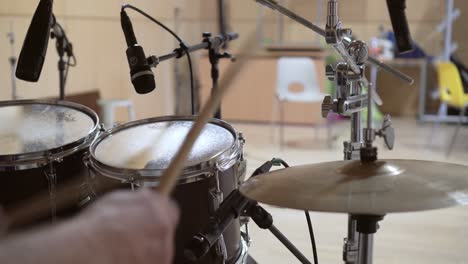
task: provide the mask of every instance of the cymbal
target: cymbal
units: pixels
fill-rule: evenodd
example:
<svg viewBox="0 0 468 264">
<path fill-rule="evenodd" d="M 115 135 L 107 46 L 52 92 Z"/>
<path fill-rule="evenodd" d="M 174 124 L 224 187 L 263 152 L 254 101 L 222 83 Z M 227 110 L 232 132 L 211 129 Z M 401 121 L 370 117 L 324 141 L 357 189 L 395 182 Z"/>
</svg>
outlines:
<svg viewBox="0 0 468 264">
<path fill-rule="evenodd" d="M 468 204 L 468 167 L 460 165 L 430 161 L 406 160 L 379 160 L 373 163 L 363 163 L 359 161 L 338 161 L 292 167 L 259 175 L 250 179 L 241 186 L 240 190 L 246 197 L 259 202 L 281 207 L 305 210 L 342 213 L 380 215 L 397 212 L 410 212 L 428 210 Z"/>
</svg>

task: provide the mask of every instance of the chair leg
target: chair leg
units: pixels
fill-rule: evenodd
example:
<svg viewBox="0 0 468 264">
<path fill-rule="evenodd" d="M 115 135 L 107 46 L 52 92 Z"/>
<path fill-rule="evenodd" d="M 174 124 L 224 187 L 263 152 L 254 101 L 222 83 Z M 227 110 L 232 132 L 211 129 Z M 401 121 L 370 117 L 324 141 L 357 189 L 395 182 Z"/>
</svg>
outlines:
<svg viewBox="0 0 468 264">
<path fill-rule="evenodd" d="M 447 149 L 446 157 L 448 158 L 450 155 L 456 142 L 456 139 L 459 133 L 460 127 L 462 126 L 467 106 L 466 108 L 466 106 L 461 109 L 460 110 L 459 121 L 455 130 L 454 134 L 451 139 L 448 150 Z"/>
<path fill-rule="evenodd" d="M 284 144 L 284 103 L 281 101 L 279 101 L 280 115 L 280 150 L 283 150 Z"/>
<path fill-rule="evenodd" d="M 320 134 L 319 126 L 318 124 L 314 124 L 314 140 L 317 141 L 319 140 L 319 132 Z"/>
<path fill-rule="evenodd" d="M 271 113 L 272 113 L 271 117 L 270 128 L 270 143 L 273 144 L 275 143 L 276 133 L 276 129 L 278 121 L 276 121 L 277 114 L 278 108 L 278 101 L 279 99 L 275 96 L 272 101 L 272 109 Z"/>
<path fill-rule="evenodd" d="M 448 105 L 445 103 L 441 103 L 440 107 L 439 108 L 437 116 L 438 116 L 437 121 L 433 122 L 432 126 L 431 131 L 428 142 L 429 146 L 433 146 L 432 145 L 434 141 L 434 137 L 436 129 L 438 129 L 441 123 L 441 120 L 443 116 L 447 114 L 447 109 Z"/>
</svg>

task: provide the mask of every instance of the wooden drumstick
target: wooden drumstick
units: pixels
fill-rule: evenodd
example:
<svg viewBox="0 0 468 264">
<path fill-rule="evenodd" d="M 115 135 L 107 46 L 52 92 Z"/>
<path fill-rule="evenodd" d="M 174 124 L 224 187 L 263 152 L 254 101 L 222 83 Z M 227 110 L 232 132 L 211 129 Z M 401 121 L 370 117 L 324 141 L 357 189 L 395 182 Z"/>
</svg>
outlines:
<svg viewBox="0 0 468 264">
<path fill-rule="evenodd" d="M 184 142 L 177 154 L 172 161 L 161 178 L 159 186 L 155 188 L 165 195 L 169 196 L 176 184 L 177 178 L 181 172 L 185 161 L 188 155 L 202 130 L 214 113 L 218 106 L 222 98 L 229 90 L 232 86 L 231 83 L 244 66 L 248 56 L 256 47 L 257 42 L 255 34 L 250 34 L 246 40 L 240 50 L 240 52 L 243 56 L 227 70 L 217 89 L 212 94 L 197 117 Z"/>
</svg>

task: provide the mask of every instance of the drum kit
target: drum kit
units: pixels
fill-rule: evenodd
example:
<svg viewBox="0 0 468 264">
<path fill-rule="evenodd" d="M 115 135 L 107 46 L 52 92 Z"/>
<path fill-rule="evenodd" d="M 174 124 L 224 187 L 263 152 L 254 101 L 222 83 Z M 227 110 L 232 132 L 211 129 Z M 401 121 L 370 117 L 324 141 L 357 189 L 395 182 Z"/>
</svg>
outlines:
<svg viewBox="0 0 468 264">
<path fill-rule="evenodd" d="M 336 82 L 337 92 L 335 96 L 325 98 L 321 109 L 324 117 L 331 111 L 344 115 L 351 115 L 351 140 L 344 143 L 344 161 L 339 161 L 290 167 L 269 172 L 276 160 L 266 163 L 254 172 L 250 179 L 245 180 L 246 164 L 243 153 L 245 138 L 226 122 L 218 119 L 210 119 L 196 140 L 180 173 L 172 196 L 180 206 L 181 220 L 177 229 L 175 263 L 195 262 L 205 264 L 227 263 L 232 264 L 256 263 L 248 254 L 250 242 L 248 227 L 250 218 L 262 228 L 268 229 L 303 263 L 310 263 L 273 224 L 273 219 L 257 202 L 288 208 L 310 211 L 344 213 L 349 215 L 348 236 L 345 240 L 343 259 L 347 263 L 372 264 L 373 236 L 378 230 L 378 223 L 389 213 L 422 211 L 468 204 L 468 168 L 464 166 L 430 161 L 377 159 L 377 148 L 372 145 L 377 136 L 383 137 L 388 148 L 393 149 L 394 134 L 390 118 L 386 117 L 380 129 L 373 129 L 371 105 L 380 101 L 374 88 L 369 88 L 367 94 L 362 94 L 362 86 L 369 85 L 364 76 L 365 62 L 372 63 L 410 83 L 412 79 L 368 56 L 366 43 L 352 39 L 350 30 L 341 29 L 337 13 L 337 1 L 329 0 L 327 30 L 322 30 L 274 1 L 256 1 L 290 17 L 326 37 L 328 42 L 343 56 L 346 62 L 327 68 L 327 76 Z M 149 118 L 120 125 L 107 130 L 100 126 L 97 114 L 87 107 L 66 101 L 17 100 L 0 103 L 0 118 L 5 125 L 0 128 L 0 174 L 2 178 L 0 189 L 0 204 L 16 219 L 26 218 L 17 209 L 23 200 L 31 201 L 30 211 L 40 211 L 40 200 L 49 212 L 31 222 L 13 221 L 12 229 L 20 229 L 31 225 L 72 215 L 107 192 L 119 188 L 133 190 L 158 186 L 161 178 L 178 152 L 196 121 L 195 116 L 180 116 Z M 362 128 L 361 110 L 368 107 L 367 128 Z"/>
</svg>

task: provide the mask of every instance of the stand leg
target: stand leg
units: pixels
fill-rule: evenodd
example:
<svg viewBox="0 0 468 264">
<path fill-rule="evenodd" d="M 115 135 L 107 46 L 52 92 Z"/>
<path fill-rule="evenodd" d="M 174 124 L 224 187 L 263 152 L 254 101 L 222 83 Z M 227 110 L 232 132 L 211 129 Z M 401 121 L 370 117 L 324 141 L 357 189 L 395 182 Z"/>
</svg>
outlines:
<svg viewBox="0 0 468 264">
<path fill-rule="evenodd" d="M 286 238 L 274 225 L 271 225 L 271 227 L 269 229 L 274 236 L 294 255 L 301 263 L 305 263 L 311 264 L 303 254 Z"/>
<path fill-rule="evenodd" d="M 373 234 L 359 234 L 359 243 L 358 260 L 358 264 L 372 264 L 373 262 Z"/>
<path fill-rule="evenodd" d="M 273 220 L 271 215 L 262 207 L 256 203 L 251 205 L 247 212 L 247 213 L 258 226 L 263 229 L 267 229 L 290 251 L 301 263 L 306 264 L 311 264 L 303 254 L 283 235 L 273 224 Z"/>
<path fill-rule="evenodd" d="M 450 155 L 456 142 L 457 137 L 459 133 L 460 128 L 463 124 L 463 121 L 465 116 L 465 112 L 467 108 L 467 106 L 464 106 L 464 107 L 460 109 L 459 120 L 458 124 L 452 137 L 446 154 L 447 159 Z"/>
<path fill-rule="evenodd" d="M 348 230 L 347 236 L 345 239 L 345 244 L 343 250 L 343 261 L 347 264 L 353 264 L 357 262 L 358 252 L 358 246 L 359 244 L 357 238 L 358 234 L 356 230 L 356 222 L 350 214 L 348 217 L 348 225 L 347 232 Z"/>
<path fill-rule="evenodd" d="M 17 97 L 16 79 L 15 75 L 16 65 L 16 58 L 12 56 L 9 60 L 10 62 L 11 68 L 11 72 L 12 90 L 12 100 L 16 100 L 18 96 Z"/>
<path fill-rule="evenodd" d="M 378 222 L 382 220 L 384 216 L 368 215 L 354 215 L 353 217 L 356 221 L 357 231 L 359 234 L 359 244 L 357 264 L 373 264 L 373 236 L 377 231 L 379 227 Z"/>
<path fill-rule="evenodd" d="M 280 123 L 279 121 L 280 128 L 280 151 L 282 151 L 284 147 L 285 143 L 284 134 L 284 129 L 285 123 L 284 125 L 285 120 L 284 115 L 284 102 L 280 100 L 279 102 L 280 118 Z"/>
</svg>

